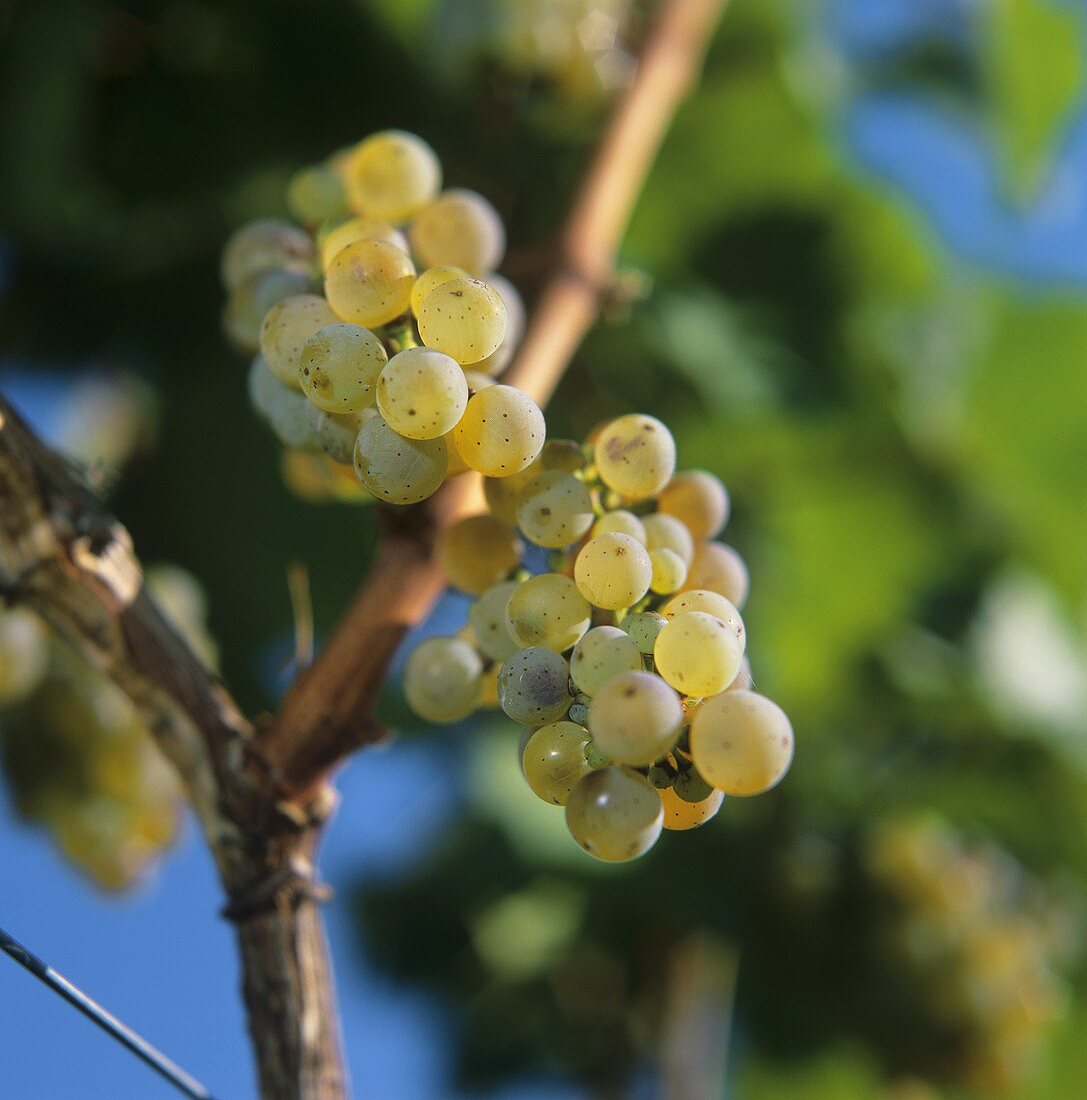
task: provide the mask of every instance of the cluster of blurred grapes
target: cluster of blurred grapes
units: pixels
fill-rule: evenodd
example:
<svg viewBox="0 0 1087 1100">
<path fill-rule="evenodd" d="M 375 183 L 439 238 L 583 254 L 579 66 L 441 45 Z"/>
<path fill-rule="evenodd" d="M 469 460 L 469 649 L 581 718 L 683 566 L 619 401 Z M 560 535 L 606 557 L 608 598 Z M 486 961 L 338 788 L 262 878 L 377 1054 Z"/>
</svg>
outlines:
<svg viewBox="0 0 1087 1100">
<path fill-rule="evenodd" d="M 546 435 L 543 414 L 523 392 L 493 380 L 507 365 L 523 331 L 524 309 L 516 289 L 495 271 L 505 252 L 505 227 L 491 204 L 478 193 L 461 189 L 441 190 L 442 170 L 434 151 L 415 135 L 387 130 L 298 173 L 289 184 L 289 205 L 302 226 L 263 220 L 240 228 L 225 245 L 221 275 L 229 295 L 225 313 L 226 333 L 241 350 L 255 354 L 249 374 L 250 401 L 292 455 L 287 481 L 306 496 L 360 497 L 349 476 L 351 464 L 367 494 L 391 504 L 411 504 L 427 499 L 448 477 L 472 468 L 492 477 L 510 477 L 537 458 Z"/>
<path fill-rule="evenodd" d="M 141 878 L 176 835 L 182 812 L 182 793 L 172 770 L 160 753 L 127 696 L 63 642 L 31 610 L 16 608 L 0 612 L 0 751 L 19 814 L 43 825 L 52 833 L 65 855 L 104 889 L 121 890 Z M 149 569 L 145 582 L 163 611 L 209 667 L 216 666 L 216 647 L 206 628 L 207 609 L 202 589 L 188 573 L 175 566 L 163 565 Z"/>
<path fill-rule="evenodd" d="M 703 471 L 675 472 L 676 445 L 666 426 L 651 416 L 630 414 L 598 426 L 585 444 L 551 439 L 535 462 L 515 475 L 484 481 L 490 513 L 465 518 L 445 532 L 439 553 L 451 585 L 477 597 L 461 636 L 427 638 L 411 653 L 404 670 L 404 691 L 416 714 L 435 723 L 461 720 L 483 705 L 499 705 L 508 716 L 529 727 L 521 747 L 526 782 L 540 799 L 564 807 L 569 831 L 586 852 L 602 860 L 625 861 L 644 854 L 666 829 L 687 830 L 716 815 L 726 794 L 750 797 L 772 788 L 789 769 L 794 739 L 789 720 L 775 704 L 752 690 L 740 610 L 748 591 L 748 573 L 735 549 L 714 540 L 728 520 L 729 498 L 719 479 Z M 521 565 L 526 542 L 552 553 L 551 571 L 530 575 Z"/>
<path fill-rule="evenodd" d="M 1078 952 L 1077 922 L 1006 852 L 994 845 L 972 845 L 938 818 L 894 821 L 873 832 L 864 855 L 867 869 L 891 900 L 892 915 L 885 924 L 883 945 L 893 961 L 913 976 L 912 986 L 921 990 L 927 1014 L 950 1038 L 943 1067 L 944 1080 L 988 1093 L 1010 1091 L 1034 1077 L 1049 1028 L 1061 1015 L 1066 1001 L 1060 972 Z"/>
</svg>

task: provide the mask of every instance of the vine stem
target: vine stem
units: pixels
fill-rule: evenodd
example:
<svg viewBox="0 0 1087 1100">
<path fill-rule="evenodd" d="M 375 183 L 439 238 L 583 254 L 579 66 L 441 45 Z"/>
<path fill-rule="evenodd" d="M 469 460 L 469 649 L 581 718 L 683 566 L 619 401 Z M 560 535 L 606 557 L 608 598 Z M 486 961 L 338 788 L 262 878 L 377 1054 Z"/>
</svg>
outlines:
<svg viewBox="0 0 1087 1100">
<path fill-rule="evenodd" d="M 327 896 L 314 871 L 316 847 L 335 800 L 325 779 L 351 751 L 384 736 L 373 709 L 392 657 L 407 631 L 425 617 L 444 584 L 435 556 L 440 532 L 454 520 L 482 508 L 481 480 L 474 474 L 457 476 L 423 506 L 383 512 L 383 535 L 373 566 L 326 646 L 288 692 L 278 717 L 258 730 L 172 628 L 143 588 L 142 571 L 127 531 L 88 487 L 80 472 L 40 441 L 5 400 L 0 397 L 0 595 L 31 607 L 132 699 L 149 731 L 182 778 L 216 865 L 228 901 L 223 913 L 237 928 L 248 1021 L 264 1100 L 343 1100 L 348 1094 L 332 975 L 319 904 Z M 555 269 L 542 291 L 522 348 L 504 381 L 521 387 L 542 404 L 551 396 L 612 285 L 619 242 L 669 121 L 695 77 L 724 0 L 663 0 L 632 84 L 618 103 L 560 239 Z"/>
</svg>

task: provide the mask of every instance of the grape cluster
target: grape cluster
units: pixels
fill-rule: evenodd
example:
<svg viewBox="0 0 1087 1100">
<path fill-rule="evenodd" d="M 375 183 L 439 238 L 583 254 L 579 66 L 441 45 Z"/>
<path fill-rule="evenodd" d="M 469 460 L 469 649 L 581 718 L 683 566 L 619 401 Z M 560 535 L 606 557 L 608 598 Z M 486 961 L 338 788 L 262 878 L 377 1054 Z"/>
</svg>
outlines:
<svg viewBox="0 0 1087 1100">
<path fill-rule="evenodd" d="M 751 796 L 769 790 L 785 775 L 794 751 L 790 721 L 775 704 L 752 690 L 740 610 L 748 591 L 748 570 L 735 550 L 714 540 L 727 522 L 730 500 L 720 480 L 705 471 L 675 472 L 675 443 L 665 424 L 647 415 L 624 415 L 597 428 L 585 444 L 551 439 L 534 462 L 512 476 L 484 480 L 490 513 L 465 518 L 446 531 L 439 553 L 450 584 L 476 597 L 461 636 L 427 638 L 408 656 L 403 679 L 407 702 L 419 717 L 435 722 L 458 722 L 483 705 L 498 705 L 509 717 L 529 727 L 522 745 L 522 767 L 529 786 L 541 800 L 565 807 L 568 830 L 589 854 L 607 861 L 630 860 L 650 849 L 664 828 L 685 831 L 714 817 L 726 795 Z M 527 543 L 552 552 L 552 571 L 531 575 L 520 565 Z"/>
<path fill-rule="evenodd" d="M 343 477 L 328 465 L 352 466 L 368 494 L 389 504 L 414 504 L 432 495 L 448 477 L 472 468 L 496 479 L 519 473 L 538 457 L 546 435 L 543 414 L 519 389 L 495 383 L 521 337 L 525 311 L 515 287 L 495 272 L 505 253 L 505 229 L 496 211 L 484 197 L 466 189 L 441 190 L 442 170 L 434 151 L 416 135 L 386 130 L 296 175 L 290 183 L 287 201 L 302 225 L 262 220 L 242 227 L 228 241 L 222 258 L 222 278 L 229 295 L 224 321 L 228 335 L 244 352 L 257 352 L 249 372 L 249 399 L 286 448 L 307 458 L 292 461 L 287 474 L 307 495 L 340 497 Z"/>
</svg>

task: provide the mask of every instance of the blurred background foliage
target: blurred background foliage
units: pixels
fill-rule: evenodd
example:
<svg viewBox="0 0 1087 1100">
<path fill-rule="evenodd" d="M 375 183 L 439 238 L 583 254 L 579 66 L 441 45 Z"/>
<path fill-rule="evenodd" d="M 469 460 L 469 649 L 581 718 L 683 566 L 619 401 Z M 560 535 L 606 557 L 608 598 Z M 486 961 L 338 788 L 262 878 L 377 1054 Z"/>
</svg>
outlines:
<svg viewBox="0 0 1087 1100">
<path fill-rule="evenodd" d="M 421 840 L 416 862 L 357 888 L 360 942 L 389 973 L 439 992 L 455 1015 L 461 1083 L 473 1087 L 534 1073 L 587 1083 L 597 1095 L 719 1095 L 778 1097 L 1081 1096 L 1087 987 L 1076 949 L 1087 866 L 1087 297 L 1059 238 L 1045 251 L 1021 236 L 1087 206 L 1084 173 L 1065 155 L 1082 137 L 1087 72 L 1084 4 L 1054 1 L 732 0 L 698 89 L 678 117 L 636 212 L 622 261 L 653 284 L 587 340 L 548 414 L 552 434 L 580 436 L 609 413 L 650 410 L 674 428 L 683 463 L 719 473 L 735 498 L 728 536 L 752 565 L 749 629 L 756 685 L 786 706 L 798 730 L 798 761 L 783 787 L 618 871 L 589 864 L 517 775 L 515 731 L 498 720 L 440 738 L 466 806 L 457 827 Z M 328 631 L 373 552 L 374 520 L 369 509 L 299 500 L 282 485 L 275 445 L 246 407 L 243 369 L 221 339 L 216 255 L 228 230 L 245 218 L 282 214 L 289 173 L 372 130 L 399 125 L 432 141 L 451 181 L 487 193 L 508 221 L 512 247 L 504 271 L 532 297 L 563 211 L 613 96 L 624 84 L 653 6 L 626 0 L 324 0 L 254 4 L 37 0 L 0 10 L 4 105 L 0 199 L 3 378 L 14 399 L 101 478 L 146 560 L 179 562 L 206 586 L 224 677 L 249 708 L 271 707 L 287 672 L 292 620 L 285 573 L 294 559 L 308 567 L 318 633 Z M 85 732 L 131 728 L 131 717 L 89 700 L 68 656 L 41 657 L 38 680 L 12 689 L 0 746 L 20 811 L 49 823 L 68 855 L 106 887 L 128 883 L 175 831 L 176 795 L 140 765 L 139 738 Z M 189 588 L 178 616 L 203 631 L 199 593 Z M 943 157 L 917 139 L 916 116 L 945 141 Z M 2 654 L 27 652 L 24 623 Z M 113 397 L 91 405 L 88 376 Z"/>
</svg>

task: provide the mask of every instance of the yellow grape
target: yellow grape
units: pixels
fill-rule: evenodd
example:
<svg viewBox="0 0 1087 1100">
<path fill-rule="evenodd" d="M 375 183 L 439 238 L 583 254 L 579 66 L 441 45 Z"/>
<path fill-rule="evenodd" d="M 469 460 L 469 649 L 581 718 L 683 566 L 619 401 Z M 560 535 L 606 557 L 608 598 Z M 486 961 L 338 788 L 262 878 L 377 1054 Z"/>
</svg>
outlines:
<svg viewBox="0 0 1087 1100">
<path fill-rule="evenodd" d="M 498 681 L 500 705 L 510 719 L 529 725 L 539 726 L 554 722 L 564 717 L 573 699 L 569 690 L 569 668 L 565 658 L 547 647 L 521 648 L 505 660 Z"/>
<path fill-rule="evenodd" d="M 697 802 L 689 802 L 680 797 L 672 787 L 658 791 L 664 809 L 663 828 L 674 831 L 684 831 L 700 826 L 717 814 L 723 802 L 724 793 L 716 789 L 704 800 Z"/>
<path fill-rule="evenodd" d="M 643 545 L 631 536 L 618 533 L 607 533 L 591 538 L 580 550 L 575 562 L 575 581 L 583 596 L 592 604 L 605 610 L 617 610 L 628 607 L 640 600 L 648 591 L 653 571 L 650 556 Z"/>
<path fill-rule="evenodd" d="M 243 352 L 259 351 L 261 326 L 269 310 L 278 302 L 292 296 L 312 294 L 316 284 L 309 271 L 296 267 L 261 270 L 248 277 L 231 291 L 223 316 L 223 326 L 229 340 Z"/>
<path fill-rule="evenodd" d="M 777 784 L 787 771 L 792 760 L 794 743 L 792 727 L 786 715 L 777 705 L 760 695 L 747 691 L 731 691 L 706 700 L 695 713 L 691 723 L 690 744 L 695 765 L 708 782 L 728 795 L 749 796 L 763 793 Z"/>
<path fill-rule="evenodd" d="M 510 633 L 507 623 L 506 612 L 509 598 L 519 586 L 516 581 L 504 581 L 486 590 L 472 604 L 469 611 L 469 622 L 475 635 L 477 646 L 482 654 L 491 661 L 502 662 L 518 650 L 519 646 Z"/>
<path fill-rule="evenodd" d="M 628 499 L 642 499 L 656 495 L 673 476 L 675 464 L 675 444 L 671 433 L 665 425 L 655 418 L 639 414 L 629 414 L 613 420 L 604 427 L 595 440 L 595 461 L 600 477 L 607 486 Z"/>
<path fill-rule="evenodd" d="M 350 323 L 337 322 L 321 328 L 306 340 L 300 355 L 300 380 L 302 389 L 311 402 L 326 412 L 336 414 L 355 413 L 374 404 L 377 381 L 388 360 L 387 353 L 381 341 L 369 330 Z"/>
<path fill-rule="evenodd" d="M 316 415 L 316 434 L 326 454 L 337 463 L 350 466 L 353 462 L 355 443 L 364 423 L 376 414 L 373 409 L 364 409 L 357 412 L 346 414 L 335 414 L 318 411 Z"/>
<path fill-rule="evenodd" d="M 511 476 L 484 477 L 484 495 L 492 514 L 511 526 L 518 526 L 517 507 L 521 489 L 539 473 L 542 467 L 538 459 Z"/>
<path fill-rule="evenodd" d="M 442 484 L 449 466 L 445 439 L 417 440 L 406 439 L 390 428 L 382 417 L 376 415 L 363 426 L 355 445 L 354 464 L 360 480 L 379 499 L 396 504 L 416 503 L 432 495 Z"/>
<path fill-rule="evenodd" d="M 745 563 L 736 550 L 729 545 L 710 541 L 696 544 L 695 554 L 684 583 L 685 589 L 706 589 L 720 593 L 730 600 L 736 607 L 742 609 L 749 590 L 749 574 Z"/>
<path fill-rule="evenodd" d="M 281 382 L 296 389 L 301 387 L 300 370 L 302 349 L 308 339 L 327 325 L 335 324 L 338 319 L 324 298 L 318 295 L 304 294 L 285 298 L 271 307 L 261 324 L 260 337 L 261 352 L 268 367 Z"/>
<path fill-rule="evenodd" d="M 576 441 L 561 439 L 549 439 L 545 443 L 540 453 L 539 462 L 542 469 L 572 474 L 581 471 L 585 465 L 585 457 L 583 449 Z"/>
<path fill-rule="evenodd" d="M 448 354 L 465 366 L 475 364 L 492 354 L 502 341 L 506 323 L 506 307 L 501 297 L 493 287 L 479 279 L 461 276 L 440 282 L 429 290 L 420 302 L 417 317 L 419 334 L 424 344 Z"/>
<path fill-rule="evenodd" d="M 671 515 L 682 521 L 696 540 L 703 540 L 715 538 L 724 527 L 729 517 L 730 503 L 727 491 L 718 477 L 705 471 L 692 470 L 677 473 L 659 495 L 657 505 L 660 512 Z"/>
<path fill-rule="evenodd" d="M 451 357 L 431 349 L 417 347 L 404 350 L 393 356 L 381 372 L 377 388 L 377 407 L 392 429 L 408 439 L 434 439 L 452 430 L 462 416 L 468 400 L 468 387 L 462 370 Z"/>
<path fill-rule="evenodd" d="M 540 727 L 529 737 L 522 754 L 522 770 L 530 788 L 542 801 L 557 805 L 565 805 L 570 793 L 583 777 L 593 770 L 586 760 L 585 751 L 589 738 L 585 727 L 569 721 L 560 721 Z"/>
<path fill-rule="evenodd" d="M 429 145 L 415 135 L 401 131 L 390 130 L 374 134 L 357 145 L 344 159 L 343 172 L 349 200 L 353 208 L 359 212 L 394 223 L 400 223 L 410 218 L 437 195 L 441 184 L 441 167 L 437 157 Z"/>
<path fill-rule="evenodd" d="M 485 281 L 499 293 L 506 307 L 506 320 L 502 341 L 494 352 L 474 365 L 475 369 L 493 376 L 501 373 L 509 363 L 524 334 L 526 315 L 524 303 L 519 293 L 510 281 L 495 272 L 488 275 Z"/>
<path fill-rule="evenodd" d="M 412 710 L 421 717 L 431 722 L 452 722 L 465 718 L 475 710 L 481 698 L 483 666 L 480 658 L 472 645 L 460 639 L 448 637 L 433 637 L 422 641 L 409 656 L 404 669 L 403 686 L 406 699 Z"/>
<path fill-rule="evenodd" d="M 343 213 L 346 207 L 346 198 L 342 177 L 327 165 L 315 165 L 297 171 L 288 183 L 287 198 L 288 206 L 293 216 L 305 225 L 312 226 Z"/>
<path fill-rule="evenodd" d="M 505 252 L 505 229 L 501 219 L 490 202 L 476 192 L 465 189 L 453 189 L 446 192 L 418 212 L 411 225 L 409 236 L 413 251 L 425 266 L 450 265 L 457 266 L 476 276 L 481 276 L 497 267 Z"/>
<path fill-rule="evenodd" d="M 663 810 L 659 794 L 644 776 L 629 768 L 612 765 L 587 774 L 572 790 L 566 802 L 566 822 L 571 835 L 588 854 L 605 861 L 620 862 L 641 856 L 655 844 L 661 833 Z"/>
<path fill-rule="evenodd" d="M 517 515 L 518 526 L 529 540 L 541 547 L 555 549 L 566 547 L 577 541 L 589 528 L 593 521 L 592 501 L 588 490 L 582 481 L 570 474 L 552 470 L 545 470 L 534 477 L 525 485 L 518 496 Z"/>
<path fill-rule="evenodd" d="M 644 517 L 643 523 L 646 534 L 646 546 L 648 550 L 669 549 L 676 553 L 689 568 L 694 556 L 695 546 L 693 538 L 683 523 L 674 517 L 657 513 Z"/>
<path fill-rule="evenodd" d="M 728 687 L 727 691 L 744 691 L 752 689 L 753 681 L 752 672 L 749 659 L 745 656 L 741 664 L 741 667 L 735 679 Z"/>
<path fill-rule="evenodd" d="M 660 548 L 651 551 L 649 555 L 652 568 L 652 577 L 650 586 L 653 592 L 663 595 L 671 594 L 681 588 L 687 577 L 688 567 L 679 554 L 669 548 Z"/>
<path fill-rule="evenodd" d="M 696 697 L 713 696 L 725 691 L 738 674 L 743 660 L 744 639 L 718 618 L 704 612 L 694 611 L 676 615 L 658 635 L 654 650 L 656 669 L 666 682 L 683 694 Z"/>
<path fill-rule="evenodd" d="M 625 632 L 616 627 L 600 626 L 591 629 L 579 640 L 573 651 L 570 661 L 571 678 L 579 690 L 590 697 L 595 696 L 606 683 L 621 672 L 643 669 L 642 656 L 632 638 Z"/>
<path fill-rule="evenodd" d="M 702 589 L 693 589 L 678 593 L 660 608 L 660 613 L 670 620 L 678 615 L 695 611 L 707 613 L 717 618 L 731 628 L 746 645 L 745 627 L 739 612 L 733 603 L 720 593 Z"/>
<path fill-rule="evenodd" d="M 410 297 L 410 307 L 413 314 L 418 317 L 423 300 L 430 291 L 442 283 L 455 278 L 463 278 L 470 277 L 467 272 L 460 268 L 450 265 L 441 265 L 427 268 L 418 275 L 413 285 Z"/>
<path fill-rule="evenodd" d="M 314 243 L 307 233 L 285 221 L 263 220 L 245 224 L 235 231 L 228 240 L 222 253 L 221 276 L 224 287 L 232 292 L 256 277 L 277 269 L 294 269 L 305 272 L 309 270 L 314 258 Z"/>
<path fill-rule="evenodd" d="M 596 536 L 608 533 L 620 533 L 634 538 L 644 546 L 647 541 L 645 526 L 640 518 L 633 513 L 622 509 L 618 509 L 606 513 L 597 520 L 592 530 L 592 536 Z"/>
<path fill-rule="evenodd" d="M 605 755 L 621 763 L 633 765 L 649 765 L 664 756 L 674 745 L 684 720 L 683 710 L 676 692 L 658 676 L 644 671 L 627 671 L 611 678 L 599 689 L 592 702 L 589 715 L 589 728 L 596 744 Z"/>
<path fill-rule="evenodd" d="M 496 385 L 475 393 L 468 402 L 464 415 L 454 430 L 457 447 L 465 461 L 474 469 L 490 477 L 506 477 L 522 470 L 535 460 L 543 445 L 546 429 L 543 414 L 530 397 L 510 386 Z"/>
<path fill-rule="evenodd" d="M 546 573 L 527 579 L 511 596 L 507 606 L 507 623 L 512 637 L 522 646 L 544 646 L 560 653 L 571 648 L 589 628 L 591 609 L 578 590 L 573 580 L 560 574 Z"/>
<path fill-rule="evenodd" d="M 406 238 L 400 231 L 384 222 L 369 217 L 355 216 L 340 222 L 323 235 L 318 243 L 322 266 L 326 271 L 338 254 L 349 245 L 366 240 L 381 240 L 396 247 L 405 253 L 409 252 Z"/>
<path fill-rule="evenodd" d="M 325 294 L 337 318 L 371 328 L 383 326 L 402 314 L 408 309 L 415 272 L 409 256 L 395 245 L 379 239 L 358 240 L 339 251 L 328 266 L 325 281 Z"/>
<path fill-rule="evenodd" d="M 261 356 L 257 356 L 252 362 L 248 379 L 249 396 L 254 407 L 267 423 L 284 446 L 298 451 L 319 452 L 324 448 L 318 432 L 319 411 L 299 392 L 281 383 L 268 369 Z"/>
<path fill-rule="evenodd" d="M 439 544 L 439 560 L 451 584 L 462 591 L 477 595 L 483 593 L 505 579 L 520 563 L 522 544 L 514 531 L 490 515 L 474 515 L 460 520 L 444 531 Z"/>
<path fill-rule="evenodd" d="M 464 375 L 471 395 L 480 390 L 488 388 L 496 384 L 494 380 L 491 376 L 472 370 L 465 370 Z"/>
</svg>

